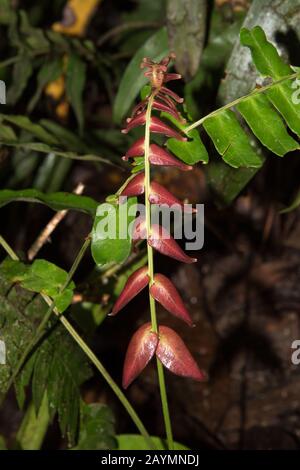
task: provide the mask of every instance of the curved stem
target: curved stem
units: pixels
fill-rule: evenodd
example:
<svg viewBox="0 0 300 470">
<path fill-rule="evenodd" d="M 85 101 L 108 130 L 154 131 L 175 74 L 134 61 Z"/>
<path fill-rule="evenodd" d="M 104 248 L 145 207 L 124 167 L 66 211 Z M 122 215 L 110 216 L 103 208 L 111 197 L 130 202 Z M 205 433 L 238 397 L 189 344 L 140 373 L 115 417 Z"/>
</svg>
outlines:
<svg viewBox="0 0 300 470">
<path fill-rule="evenodd" d="M 197 127 L 201 125 L 206 120 L 211 117 L 213 117 L 223 111 L 233 107 L 237 105 L 241 102 L 251 98 L 252 97 L 261 93 L 263 93 L 269 89 L 287 80 L 290 80 L 298 77 L 300 74 L 298 71 L 288 76 L 282 78 L 267 85 L 260 88 L 255 89 L 248 94 L 236 99 L 233 101 L 214 111 L 205 116 L 184 129 L 184 132 L 187 133 Z"/>
<path fill-rule="evenodd" d="M 49 309 L 46 315 L 50 312 L 54 312 L 66 329 L 91 361 L 106 381 L 120 401 L 124 407 L 139 431 L 145 440 L 150 449 L 155 449 L 155 447 L 150 436 L 142 422 L 132 406 L 122 391 L 117 384 L 112 378 L 100 361 L 81 337 L 65 317 L 59 313 L 50 297 L 41 293 L 41 295 L 49 306 Z M 76 269 L 90 242 L 87 238 L 72 266 L 65 284 L 64 289 L 69 282 Z M 0 234 L 0 244 L 12 259 L 16 260 L 20 259 Z"/>
<path fill-rule="evenodd" d="M 96 356 L 77 332 L 69 322 L 64 316 L 58 316 L 61 322 L 70 334 L 94 365 L 111 388 L 124 407 L 139 431 L 144 438 L 146 442 L 150 449 L 155 449 L 151 438 L 142 422 L 132 406 L 122 391 Z M 55 315 L 59 315 L 59 313 L 54 310 Z"/>
<path fill-rule="evenodd" d="M 150 151 L 150 134 L 151 114 L 154 95 L 152 94 L 149 99 L 146 113 L 144 154 L 145 158 L 145 197 L 146 219 L 147 240 L 151 232 L 151 205 L 149 200 L 151 179 L 149 155 Z M 163 367 L 158 358 L 157 361 L 157 367 L 159 386 L 164 420 L 168 446 L 169 450 L 173 450 L 174 447 L 172 429 L 169 410 L 166 388 Z M 148 274 L 150 279 L 149 284 L 149 290 L 154 280 L 154 274 L 153 251 L 152 247 L 147 242 L 148 266 Z M 149 291 L 149 297 L 152 331 L 158 334 L 158 328 L 156 314 L 156 306 L 154 298 L 151 296 Z"/>
</svg>

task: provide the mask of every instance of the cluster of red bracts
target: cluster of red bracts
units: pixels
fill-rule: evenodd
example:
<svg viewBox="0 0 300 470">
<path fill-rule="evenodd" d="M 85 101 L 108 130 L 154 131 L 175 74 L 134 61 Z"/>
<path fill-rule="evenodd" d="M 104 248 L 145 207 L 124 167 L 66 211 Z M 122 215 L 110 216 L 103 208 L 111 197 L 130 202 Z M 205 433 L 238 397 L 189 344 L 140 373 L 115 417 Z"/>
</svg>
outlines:
<svg viewBox="0 0 300 470">
<path fill-rule="evenodd" d="M 176 332 L 165 326 L 159 326 L 158 332 L 152 331 L 151 324 L 147 323 L 140 327 L 132 337 L 126 355 L 123 373 L 123 387 L 127 388 L 146 366 L 154 355 L 173 373 L 198 380 L 203 380 L 206 376 L 199 368 L 183 342 Z M 140 292 L 148 285 L 151 296 L 169 312 L 189 325 L 193 327 L 193 322 L 177 290 L 171 281 L 162 274 L 155 274 L 151 281 L 148 272 L 148 265 L 134 272 L 128 279 L 110 314 L 115 315 L 123 308 Z M 144 59 L 141 66 L 150 69 L 145 74 L 150 80 L 152 86 L 151 95 L 154 96 L 152 109 L 166 112 L 182 122 L 185 122 L 176 108 L 176 104 L 184 100 L 163 85 L 167 82 L 179 78 L 180 75 L 167 73 L 167 67 L 171 57 L 164 58 L 159 64 L 154 63 L 149 59 Z M 186 263 L 193 263 L 197 259 L 187 256 L 163 226 L 151 224 L 151 233 L 147 233 L 146 224 L 144 218 L 138 218 L 135 223 L 133 237 L 135 241 L 140 239 L 147 238 L 147 243 L 160 253 Z M 150 143 L 149 162 L 153 165 L 173 166 L 185 171 L 193 168 L 183 163 L 167 151 L 154 143 Z M 184 207 L 181 201 L 159 184 L 153 181 L 150 186 L 149 203 L 154 204 Z M 146 125 L 146 108 L 148 104 L 149 96 L 134 108 L 131 118 L 127 118 L 127 126 L 122 132 L 126 133 L 137 126 Z M 145 194 L 145 172 L 140 172 L 131 179 L 123 190 L 120 195 L 130 197 Z M 150 131 L 183 141 L 188 139 L 155 116 L 150 117 Z M 123 159 L 127 160 L 144 156 L 145 141 L 144 137 L 137 140 L 126 153 Z M 188 208 L 190 212 L 195 210 Z"/>
</svg>

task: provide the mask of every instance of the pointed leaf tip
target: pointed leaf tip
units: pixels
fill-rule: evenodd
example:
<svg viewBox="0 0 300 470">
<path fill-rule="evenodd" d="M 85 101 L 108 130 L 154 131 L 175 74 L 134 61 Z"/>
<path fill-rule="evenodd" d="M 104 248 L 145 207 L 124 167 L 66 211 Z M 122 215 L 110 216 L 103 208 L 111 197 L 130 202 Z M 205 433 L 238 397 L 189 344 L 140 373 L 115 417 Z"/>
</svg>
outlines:
<svg viewBox="0 0 300 470">
<path fill-rule="evenodd" d="M 122 387 L 126 389 L 143 370 L 150 361 L 154 355 L 158 344 L 158 335 L 151 331 L 151 323 L 146 323 L 137 330 L 132 337 L 126 353 L 123 371 Z"/>
<path fill-rule="evenodd" d="M 176 158 L 169 152 L 165 150 L 156 144 L 151 144 L 150 147 L 150 152 L 149 157 L 150 163 L 154 165 L 169 166 L 173 166 L 178 168 L 183 171 L 188 171 L 193 169 L 193 167 L 182 162 Z"/>
<path fill-rule="evenodd" d="M 149 282 L 148 269 L 149 267 L 145 266 L 132 273 L 129 277 L 122 291 L 112 309 L 111 316 L 115 315 L 123 308 L 140 292 L 144 289 Z"/>
<path fill-rule="evenodd" d="M 206 379 L 206 375 L 199 367 L 181 338 L 175 331 L 168 327 L 164 326 L 159 326 L 159 340 L 156 351 L 156 355 L 165 367 L 175 374 L 181 376 L 194 379 L 198 381 L 202 381 Z"/>
<path fill-rule="evenodd" d="M 163 227 L 156 224 L 153 224 L 151 228 L 151 234 L 148 240 L 148 244 L 161 253 L 177 260 L 183 262 L 190 264 L 196 262 L 198 259 L 187 256 L 184 252 L 172 237 L 168 231 Z"/>
<path fill-rule="evenodd" d="M 152 297 L 156 300 L 167 310 L 172 314 L 186 322 L 189 326 L 193 326 L 193 322 L 188 311 L 185 306 L 180 295 L 172 282 L 165 276 L 161 274 L 155 274 L 154 279 L 154 283 L 150 288 L 150 293 Z"/>
<path fill-rule="evenodd" d="M 164 204 L 175 209 L 183 210 L 188 213 L 193 213 L 197 210 L 192 208 L 191 209 L 190 205 L 185 205 L 172 194 L 161 185 L 154 181 L 151 184 L 151 192 L 149 196 L 149 200 L 151 204 L 156 204 L 160 205 Z"/>
<path fill-rule="evenodd" d="M 187 138 L 178 133 L 178 132 L 169 126 L 158 118 L 152 115 L 151 120 L 150 127 L 150 131 L 154 132 L 155 133 L 163 134 L 168 137 L 172 137 L 178 140 L 182 141 L 186 141 L 188 139 Z"/>
<path fill-rule="evenodd" d="M 129 181 L 121 193 L 121 196 L 125 196 L 129 197 L 136 196 L 143 194 L 145 189 L 144 184 L 145 176 L 145 172 L 140 172 L 142 173 L 139 173 L 131 179 Z"/>
</svg>

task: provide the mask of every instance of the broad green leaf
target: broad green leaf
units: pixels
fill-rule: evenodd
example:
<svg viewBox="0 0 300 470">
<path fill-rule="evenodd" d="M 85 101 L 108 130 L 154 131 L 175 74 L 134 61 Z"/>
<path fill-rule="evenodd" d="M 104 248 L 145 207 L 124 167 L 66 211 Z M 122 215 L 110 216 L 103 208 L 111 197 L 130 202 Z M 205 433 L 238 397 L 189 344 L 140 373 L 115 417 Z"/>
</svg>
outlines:
<svg viewBox="0 0 300 470">
<path fill-rule="evenodd" d="M 0 394 L 2 399 L 8 390 L 8 384 L 12 374 L 17 365 L 24 350 L 32 339 L 36 330 L 36 326 L 42 319 L 48 308 L 42 298 L 7 281 L 3 269 L 3 262 L 0 266 L 0 299 L 1 307 L 0 326 L 1 330 L 0 335 L 6 346 L 6 364 L 0 366 Z M 22 389 L 23 395 L 20 390 L 21 400 L 19 401 L 24 402 L 24 394 L 23 387 L 17 387 L 17 391 Z"/>
<path fill-rule="evenodd" d="M 35 347 L 16 380 L 16 390 L 18 402 L 22 405 L 25 400 L 25 389 L 27 389 L 33 373 L 32 394 L 35 407 L 38 412 L 46 390 L 48 399 L 49 414 L 51 419 L 58 411 L 59 421 L 63 433 L 67 433 L 71 445 L 74 445 L 79 422 L 80 385 L 92 375 L 85 355 L 60 323 L 58 325 L 55 318 L 48 326 L 48 332 L 44 340 Z M 6 364 L 0 366 L 0 389 L 1 399 L 7 394 L 9 381 L 17 366 L 24 351 L 35 336 L 37 325 L 41 322 L 49 307 L 40 296 L 8 282 L 3 275 L 2 265 L 0 265 L 0 292 L 1 314 L 0 318 L 1 338 L 6 344 Z"/>
<path fill-rule="evenodd" d="M 209 118 L 204 121 L 203 125 L 213 142 L 218 152 L 226 163 L 235 168 L 242 167 L 246 167 L 256 168 L 262 166 L 262 159 L 254 150 L 251 145 L 248 136 L 241 126 L 234 112 L 230 110 L 225 110 L 212 117 Z"/>
<path fill-rule="evenodd" d="M 67 332 L 62 325 L 57 325 L 52 331 L 50 335 L 44 340 L 35 353 L 35 362 L 32 380 L 32 397 L 37 412 L 40 408 L 46 390 L 47 392 L 48 403 L 50 419 L 52 420 L 57 411 L 60 427 L 63 435 L 67 434 L 68 440 L 70 445 L 74 445 L 77 433 L 79 421 L 80 395 L 80 385 L 92 375 L 85 355 Z"/>
<path fill-rule="evenodd" d="M 185 142 L 178 140 L 174 138 L 168 139 L 167 144 L 167 148 L 175 155 L 180 159 L 187 164 L 192 165 L 200 161 L 204 163 L 208 163 L 209 158 L 208 153 L 200 137 L 198 130 L 194 129 L 187 133 L 189 140 Z"/>
<path fill-rule="evenodd" d="M 206 168 L 208 183 L 217 200 L 220 205 L 228 205 L 237 197 L 241 190 L 241 189 L 245 187 L 257 172 L 257 168 L 233 168 L 225 163 L 221 160 L 217 161 L 218 162 L 212 161 Z"/>
<path fill-rule="evenodd" d="M 257 138 L 270 150 L 277 155 L 282 156 L 291 151 L 299 149 L 299 145 L 288 133 L 285 125 L 280 117 L 264 95 L 260 94 L 243 101 L 237 105 L 237 108 Z"/>
<path fill-rule="evenodd" d="M 276 48 L 269 42 L 268 42 L 264 31 L 260 26 L 256 26 L 252 29 L 242 28 L 240 34 L 240 38 L 242 45 L 249 47 L 251 50 L 253 60 L 256 67 L 261 74 L 277 80 L 290 74 L 294 72 L 293 71 L 290 66 L 285 63 L 280 57 Z"/>
<path fill-rule="evenodd" d="M 30 403 L 26 411 L 19 428 L 16 436 L 17 450 L 40 450 L 46 433 L 49 425 L 49 416 L 47 395 L 45 392 L 42 404 L 37 415 L 32 401 Z"/>
<path fill-rule="evenodd" d="M 81 401 L 80 414 L 80 423 L 78 443 L 72 450 L 111 450 L 116 449 L 117 445 L 114 428 L 114 417 L 109 407 L 99 403 L 86 404 Z"/>
<path fill-rule="evenodd" d="M 207 4 L 206 0 L 168 0 L 167 5 L 167 25 L 169 37 L 170 49 L 176 53 L 176 68 L 183 76 L 186 80 L 190 80 L 197 72 L 199 65 L 205 38 L 206 30 L 206 22 Z"/>
<path fill-rule="evenodd" d="M 113 111 L 114 121 L 119 124 L 128 112 L 135 99 L 138 95 L 141 89 L 147 83 L 147 79 L 144 76 L 144 70 L 140 70 L 140 63 L 144 57 L 150 57 L 152 60 L 157 61 L 161 60 L 168 52 L 168 41 L 166 29 L 162 28 L 149 38 L 139 50 L 135 54 L 128 65 L 123 75 L 115 101 Z"/>
<path fill-rule="evenodd" d="M 253 60 L 258 70 L 262 75 L 270 77 L 274 80 L 277 80 L 293 73 L 293 69 L 281 59 L 275 47 L 268 41 L 264 32 L 261 27 L 257 26 L 250 30 L 243 28 L 240 33 L 241 43 L 250 48 Z M 272 103 L 282 115 L 290 128 L 300 137 L 300 103 L 293 100 L 294 89 L 292 87 L 292 81 L 288 80 L 267 90 L 266 94 Z"/>
<path fill-rule="evenodd" d="M 60 313 L 64 311 L 70 304 L 72 300 L 75 285 L 72 280 L 62 292 L 62 288 L 67 280 L 67 273 L 62 269 L 52 263 L 42 259 L 36 260 L 30 265 L 25 265 L 20 261 L 9 259 L 3 261 L 0 267 L 1 273 L 7 281 L 12 283 L 17 282 L 24 288 L 30 291 L 46 294 L 53 299 L 57 308 Z"/>
<path fill-rule="evenodd" d="M 135 434 L 122 434 L 116 436 L 118 444 L 118 450 L 151 450 L 145 441 L 143 436 Z M 157 450 L 167 450 L 167 446 L 165 442 L 161 438 L 154 436 L 150 436 Z M 189 448 L 175 441 L 174 444 L 174 450 L 189 450 Z"/>
<path fill-rule="evenodd" d="M 253 0 L 246 16 L 244 24 L 248 29 L 252 29 L 255 25 L 259 24 L 268 31 L 268 36 L 274 44 L 279 44 L 280 40 L 277 36 L 277 32 L 291 28 L 299 39 L 300 35 L 299 21 L 297 21 L 297 12 L 294 7 L 294 2 L 289 0 L 278 3 L 275 10 L 272 2 L 268 0 Z M 249 93 L 254 87 L 258 77 L 258 73 L 255 67 L 251 66 L 251 59 L 245 52 L 243 45 L 236 43 L 230 58 L 226 66 L 226 75 L 221 84 L 218 95 L 219 104 L 226 104 Z M 210 163 L 206 169 L 209 183 L 212 189 L 217 195 L 220 202 L 229 204 L 233 201 L 259 170 L 260 169 L 246 168 L 234 169 L 221 161 Z M 215 50 L 220 51 L 224 46 L 224 41 L 221 39 Z M 263 150 L 259 148 L 259 142 L 257 142 L 258 151 Z M 275 21 L 270 22 L 270 18 L 274 18 Z M 260 125 L 264 129 L 264 125 Z"/>
<path fill-rule="evenodd" d="M 180 141 L 174 138 L 167 139 L 167 148 L 175 155 L 181 160 L 187 164 L 192 165 L 200 161 L 204 163 L 208 163 L 209 159 L 208 153 L 202 141 L 199 133 L 197 129 L 194 129 L 185 134 L 188 136 L 188 142 Z M 178 121 L 172 116 L 167 113 L 161 113 L 162 116 L 167 118 L 174 124 L 183 132 L 185 132 L 185 128 L 188 127 L 188 124 L 182 124 Z"/>
<path fill-rule="evenodd" d="M 88 379 L 91 375 L 91 371 L 87 363 L 86 357 L 63 327 L 59 325 L 54 330 L 47 340 L 43 342 L 38 351 L 36 357 L 36 366 L 34 370 L 32 381 L 32 386 L 33 400 L 37 409 L 39 409 L 43 395 L 43 390 L 47 390 L 50 418 L 52 419 L 57 411 L 61 430 L 63 435 L 67 434 L 68 440 L 71 445 L 74 445 L 79 422 L 80 396 L 80 385 Z"/>
<path fill-rule="evenodd" d="M 43 64 L 38 73 L 37 78 L 37 88 L 35 93 L 32 97 L 28 105 L 28 111 L 31 113 L 40 98 L 44 88 L 49 82 L 54 81 L 62 74 L 63 66 L 63 62 L 61 58 L 59 58 L 48 62 L 48 61 Z"/>
<path fill-rule="evenodd" d="M 35 202 L 44 204 L 57 211 L 64 210 L 78 210 L 89 214 L 93 216 L 95 215 L 98 204 L 95 200 L 89 197 L 66 192 L 44 193 L 35 189 L 13 190 L 6 189 L 8 190 L 0 190 L 0 207 L 12 202 L 17 201 Z"/>
<path fill-rule="evenodd" d="M 67 64 L 66 79 L 66 88 L 67 96 L 75 113 L 79 127 L 80 133 L 82 133 L 84 124 L 83 97 L 82 96 L 85 85 L 86 79 L 86 65 L 80 58 L 80 57 L 73 53 L 69 56 Z"/>
<path fill-rule="evenodd" d="M 32 60 L 27 54 L 23 54 L 13 66 L 12 83 L 8 90 L 7 95 L 7 104 L 14 105 L 18 101 L 26 87 L 29 80 L 31 76 L 33 71 L 32 64 Z"/>
<path fill-rule="evenodd" d="M 19 115 L 7 115 L 1 114 L 0 117 L 1 120 L 7 121 L 17 126 L 18 127 L 27 131 L 44 142 L 45 142 L 51 145 L 57 145 L 58 143 L 57 139 L 51 134 L 47 131 L 41 126 L 32 122 L 27 116 Z"/>
<path fill-rule="evenodd" d="M 111 262 L 121 263 L 129 256 L 131 249 L 131 233 L 129 233 L 129 227 L 132 228 L 132 224 L 135 218 L 136 210 L 136 203 L 137 199 L 135 198 L 128 198 L 126 202 L 118 204 L 114 203 L 105 203 L 98 206 L 96 215 L 92 231 L 92 242 L 91 249 L 94 260 L 97 265 L 101 266 Z"/>
</svg>

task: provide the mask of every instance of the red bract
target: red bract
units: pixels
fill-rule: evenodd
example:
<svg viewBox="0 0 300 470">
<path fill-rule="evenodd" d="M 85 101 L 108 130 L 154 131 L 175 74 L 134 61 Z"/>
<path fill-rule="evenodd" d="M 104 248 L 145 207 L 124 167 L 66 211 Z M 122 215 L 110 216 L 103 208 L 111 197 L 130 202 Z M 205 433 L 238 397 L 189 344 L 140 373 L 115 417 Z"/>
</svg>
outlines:
<svg viewBox="0 0 300 470">
<path fill-rule="evenodd" d="M 143 370 L 155 354 L 158 342 L 158 335 L 151 331 L 151 323 L 145 324 L 136 331 L 132 337 L 127 350 L 124 364 L 122 385 L 126 389 L 132 382 Z"/>
<path fill-rule="evenodd" d="M 176 131 L 162 121 L 158 118 L 153 116 L 152 118 L 151 116 L 150 127 L 150 131 L 154 132 L 155 133 L 163 134 L 168 137 L 172 137 L 179 140 L 184 141 L 188 140 L 186 139 L 188 138 L 184 137 Z"/>
<path fill-rule="evenodd" d="M 154 284 L 151 285 L 150 289 L 150 293 L 152 297 L 156 300 L 167 310 L 172 314 L 186 322 L 190 326 L 194 325 L 193 324 L 192 320 L 177 290 L 172 282 L 165 276 L 161 274 L 154 274 Z"/>
<path fill-rule="evenodd" d="M 168 206 L 177 206 L 187 212 L 196 212 L 196 209 L 193 209 L 188 206 L 187 207 L 171 193 L 158 183 L 153 181 L 151 184 L 151 192 L 149 196 L 149 200 L 152 204 L 156 204 L 160 205 L 164 204 Z"/>
<path fill-rule="evenodd" d="M 131 197 L 147 194 L 145 215 L 140 211 L 140 216 L 135 220 L 133 230 L 133 247 L 138 240 L 147 239 L 148 265 L 139 269 L 130 276 L 112 310 L 112 315 L 116 315 L 126 304 L 149 284 L 151 317 L 152 322 L 144 325 L 135 332 L 129 344 L 125 359 L 123 375 L 123 387 L 127 388 L 146 366 L 155 354 L 165 367 L 175 374 L 200 380 L 205 378 L 204 373 L 200 370 L 192 356 L 179 336 L 171 329 L 165 326 L 159 326 L 156 318 L 155 301 L 159 302 L 167 311 L 186 322 L 190 326 L 194 325 L 177 289 L 169 279 L 162 274 L 154 274 L 153 252 L 152 247 L 160 253 L 186 263 L 192 263 L 198 260 L 187 255 L 164 227 L 152 223 L 151 204 L 163 205 L 191 212 L 197 212 L 185 205 L 159 183 L 151 180 L 151 165 L 176 167 L 184 171 L 191 170 L 192 166 L 185 164 L 164 148 L 151 141 L 151 133 L 157 133 L 169 138 L 174 138 L 181 141 L 188 140 L 181 131 L 177 130 L 154 115 L 152 111 L 165 112 L 172 116 L 177 120 L 185 122 L 177 108 L 177 103 L 182 103 L 183 99 L 171 90 L 165 86 L 168 81 L 180 79 L 180 74 L 168 73 L 167 69 L 170 61 L 175 56 L 171 54 L 157 63 L 146 57 L 142 63 L 140 68 L 148 68 L 144 75 L 150 80 L 151 89 L 148 96 L 134 107 L 131 117 L 126 120 L 126 127 L 121 132 L 126 133 L 139 126 L 145 126 L 150 131 L 133 143 L 122 158 L 126 160 L 138 158 L 136 164 L 144 164 L 144 169 L 129 180 L 123 189 L 119 191 L 121 204 L 121 196 Z M 159 381 L 161 386 L 162 375 L 159 373 Z M 149 150 L 145 153 L 145 147 Z"/>
<path fill-rule="evenodd" d="M 155 100 L 153 103 L 153 109 L 168 113 L 181 122 L 185 124 L 186 120 L 182 118 L 177 110 L 177 109 L 172 106 L 162 103 L 161 101 Z"/>
<path fill-rule="evenodd" d="M 126 128 L 121 131 L 122 133 L 126 134 L 132 129 L 141 125 L 144 125 L 146 120 L 146 112 L 139 114 L 133 118 L 128 118 L 127 120 L 127 124 Z"/>
<path fill-rule="evenodd" d="M 139 139 L 128 149 L 128 150 L 123 158 L 124 160 L 128 160 L 128 159 L 133 157 L 140 156 L 144 155 L 144 146 L 145 138 L 143 137 Z"/>
<path fill-rule="evenodd" d="M 164 255 L 168 256 L 182 262 L 189 263 L 194 263 L 198 259 L 187 256 L 171 236 L 165 228 L 155 224 L 151 226 L 151 233 L 148 239 L 148 244 Z"/>
<path fill-rule="evenodd" d="M 165 87 L 161 87 L 160 90 L 159 97 L 163 92 L 163 94 L 168 95 L 178 103 L 183 103 L 184 99 L 180 97 L 175 93 L 171 90 Z"/>
<path fill-rule="evenodd" d="M 168 327 L 164 326 L 159 326 L 159 340 L 156 351 L 156 355 L 165 367 L 175 374 L 181 376 L 188 377 L 198 381 L 203 381 L 206 377 L 203 371 L 200 370 L 196 362 L 180 337 L 175 331 Z"/>
<path fill-rule="evenodd" d="M 166 135 L 168 137 L 172 137 L 185 142 L 188 138 L 184 137 L 179 133 L 159 119 L 159 118 L 152 116 L 150 122 L 150 129 L 152 132 Z M 144 112 L 139 114 L 132 118 L 127 118 L 127 124 L 126 128 L 122 130 L 122 133 L 127 134 L 130 130 L 134 128 L 145 124 L 146 120 L 146 112 Z"/>
<path fill-rule="evenodd" d="M 192 170 L 192 166 L 186 164 L 177 159 L 171 154 L 167 151 L 155 144 L 151 144 L 150 147 L 150 152 L 149 159 L 151 164 L 156 165 L 167 166 L 171 166 L 176 167 L 184 171 Z"/>
<path fill-rule="evenodd" d="M 144 217 L 142 216 L 140 216 L 135 220 L 133 228 L 133 233 L 132 237 L 134 241 L 136 241 L 143 240 L 147 238 L 147 234 L 146 221 Z"/>
<path fill-rule="evenodd" d="M 162 148 L 156 144 L 150 144 L 150 148 L 149 159 L 150 163 L 154 165 L 167 166 L 171 166 L 176 167 L 183 171 L 187 171 L 192 169 L 193 166 L 187 165 L 176 158 L 169 152 Z M 135 157 L 144 155 L 144 143 L 145 139 L 142 137 L 135 142 L 129 149 L 123 157 L 124 160 Z"/>
<path fill-rule="evenodd" d="M 126 197 L 136 196 L 140 195 L 144 193 L 144 182 L 145 176 L 144 172 L 140 172 L 142 173 L 138 173 L 135 177 L 131 179 L 121 193 L 121 196 L 128 196 Z"/>
<path fill-rule="evenodd" d="M 149 282 L 148 269 L 147 267 L 142 267 L 129 276 L 125 285 L 114 306 L 112 310 L 111 315 L 115 315 L 131 301 L 140 291 L 144 289 Z"/>
</svg>

